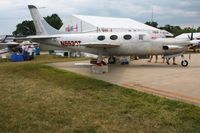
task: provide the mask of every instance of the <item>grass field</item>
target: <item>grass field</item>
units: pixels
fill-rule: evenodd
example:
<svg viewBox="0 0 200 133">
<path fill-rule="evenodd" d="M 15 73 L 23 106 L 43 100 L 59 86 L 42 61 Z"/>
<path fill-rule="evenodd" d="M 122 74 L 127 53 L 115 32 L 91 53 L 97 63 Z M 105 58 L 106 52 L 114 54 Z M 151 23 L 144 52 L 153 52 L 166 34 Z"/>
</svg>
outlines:
<svg viewBox="0 0 200 133">
<path fill-rule="evenodd" d="M 173 132 L 200 133 L 200 107 L 195 106 L 175 101 L 170 100 L 124 88 L 108 83 L 100 81 L 65 71 L 60 70 L 44 65 L 44 63 L 51 62 L 77 60 L 47 56 L 42 56 L 41 58 L 34 61 L 21 63 L 1 62 L 0 67 L 0 133 L 9 132 L 17 132 L 21 133 L 26 132 L 53 132 L 51 133 L 60 132 L 91 133 L 100 132 L 129 132 L 152 133 L 156 132 L 160 133 L 167 132 L 171 133 Z"/>
</svg>

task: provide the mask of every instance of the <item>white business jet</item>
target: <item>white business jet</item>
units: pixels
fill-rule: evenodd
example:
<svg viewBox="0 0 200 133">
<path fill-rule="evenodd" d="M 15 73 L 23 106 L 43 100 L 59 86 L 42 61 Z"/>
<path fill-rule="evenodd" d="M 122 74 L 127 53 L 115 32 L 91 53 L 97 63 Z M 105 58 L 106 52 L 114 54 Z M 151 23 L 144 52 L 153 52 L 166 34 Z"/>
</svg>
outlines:
<svg viewBox="0 0 200 133">
<path fill-rule="evenodd" d="M 102 63 L 103 59 L 102 56 L 108 56 L 109 58 L 108 63 L 115 63 L 115 56 L 120 56 L 141 55 L 163 55 L 168 58 L 179 56 L 183 57 L 182 58 L 181 65 L 185 67 L 188 65 L 188 61 L 184 59 L 183 54 L 192 44 L 198 45 L 199 40 L 193 40 L 193 35 L 186 39 L 166 38 L 154 38 L 150 33 L 144 32 L 126 32 L 94 33 L 85 33 L 67 34 L 59 31 L 50 26 L 39 13 L 37 8 L 33 5 L 29 5 L 28 7 L 30 11 L 36 30 L 37 35 L 29 36 L 23 39 L 30 39 L 33 41 L 38 42 L 42 44 L 46 44 L 55 47 L 61 47 L 68 50 L 75 51 L 85 52 L 98 55 L 97 62 L 98 66 L 106 63 Z"/>
</svg>

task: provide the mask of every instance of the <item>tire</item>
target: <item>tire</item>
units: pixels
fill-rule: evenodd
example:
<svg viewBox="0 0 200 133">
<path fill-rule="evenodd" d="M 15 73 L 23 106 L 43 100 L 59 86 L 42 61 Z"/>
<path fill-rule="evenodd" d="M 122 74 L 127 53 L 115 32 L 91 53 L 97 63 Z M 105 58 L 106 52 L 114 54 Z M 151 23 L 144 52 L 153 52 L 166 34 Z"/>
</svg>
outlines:
<svg viewBox="0 0 200 133">
<path fill-rule="evenodd" d="M 183 60 L 182 62 L 181 60 L 181 64 L 183 67 L 187 67 L 188 65 L 188 61 L 187 60 Z"/>
<path fill-rule="evenodd" d="M 110 64 L 114 64 L 116 61 L 115 57 L 109 57 L 108 62 Z"/>
</svg>

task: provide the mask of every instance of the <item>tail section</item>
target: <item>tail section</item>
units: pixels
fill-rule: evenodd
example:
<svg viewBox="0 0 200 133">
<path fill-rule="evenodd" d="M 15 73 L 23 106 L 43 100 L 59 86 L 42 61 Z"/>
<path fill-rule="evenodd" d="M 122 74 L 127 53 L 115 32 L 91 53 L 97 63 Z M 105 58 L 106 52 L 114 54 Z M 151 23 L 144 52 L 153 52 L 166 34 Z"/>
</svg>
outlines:
<svg viewBox="0 0 200 133">
<path fill-rule="evenodd" d="M 29 11 L 30 9 L 31 16 L 32 16 L 36 31 L 36 34 L 39 35 L 52 35 L 57 34 L 61 34 L 63 33 L 59 31 L 54 28 L 48 24 L 45 20 L 40 14 L 37 8 L 33 5 L 28 5 Z"/>
</svg>

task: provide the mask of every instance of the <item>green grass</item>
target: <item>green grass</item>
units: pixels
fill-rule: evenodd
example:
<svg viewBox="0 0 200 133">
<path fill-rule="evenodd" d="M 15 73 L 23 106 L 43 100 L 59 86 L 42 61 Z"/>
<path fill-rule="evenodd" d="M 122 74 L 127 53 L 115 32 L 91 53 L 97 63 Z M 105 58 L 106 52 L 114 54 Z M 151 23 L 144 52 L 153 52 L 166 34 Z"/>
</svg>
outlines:
<svg viewBox="0 0 200 133">
<path fill-rule="evenodd" d="M 82 76 L 69 72 L 60 70 L 44 65 L 43 62 L 64 61 L 69 61 L 73 60 L 47 56 L 42 56 L 41 58 L 34 61 L 22 63 L 0 62 L 0 132 L 49 132 L 76 132 L 74 133 L 85 132 L 138 132 L 144 133 L 161 132 L 173 132 L 200 133 L 200 108 L 192 105 L 159 97 L 120 87 L 112 84 Z"/>
<path fill-rule="evenodd" d="M 44 63 L 59 62 L 72 61 L 85 60 L 90 58 L 70 58 L 64 57 L 53 55 L 41 55 L 39 56 L 35 56 L 34 60 L 32 60 L 31 63 Z M 0 59 L 0 63 L 6 62 L 10 62 L 12 61 L 8 58 L 6 59 Z M 29 62 L 31 61 L 27 61 L 26 63 Z"/>
</svg>

